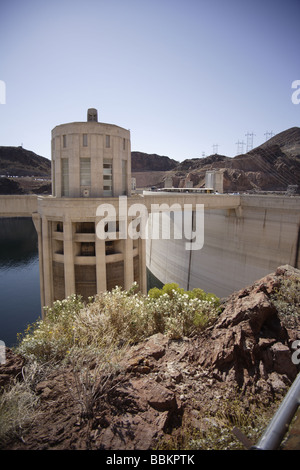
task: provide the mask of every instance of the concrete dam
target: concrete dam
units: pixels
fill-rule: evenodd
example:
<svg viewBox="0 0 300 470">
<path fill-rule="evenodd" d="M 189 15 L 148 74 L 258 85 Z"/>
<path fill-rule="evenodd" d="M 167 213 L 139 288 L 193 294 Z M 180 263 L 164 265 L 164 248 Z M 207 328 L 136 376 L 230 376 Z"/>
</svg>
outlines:
<svg viewBox="0 0 300 470">
<path fill-rule="evenodd" d="M 223 194 L 223 171 L 206 171 L 205 188 L 176 188 L 165 186 L 163 191 L 144 191 L 142 195 L 135 193 L 131 176 L 131 138 L 129 130 L 114 124 L 99 122 L 97 108 L 88 108 L 86 121 L 76 121 L 57 125 L 51 132 L 51 167 L 52 195 L 0 195 L 0 217 L 32 217 L 38 238 L 40 286 L 42 307 L 73 294 L 81 294 L 84 299 L 106 290 L 110 290 L 117 285 L 126 290 L 136 281 L 144 294 L 150 286 L 146 276 L 146 267 L 153 278 L 164 284 L 174 282 L 188 290 L 198 287 L 222 297 L 242 288 L 284 264 L 299 267 L 300 223 L 300 196 Z"/>
<path fill-rule="evenodd" d="M 224 297 L 236 290 L 242 289 L 256 280 L 275 270 L 279 265 L 288 264 L 300 268 L 300 197 L 292 197 L 272 195 L 239 195 L 239 206 L 235 208 L 210 208 L 205 206 L 204 217 L 204 243 L 202 249 L 196 250 L 186 250 L 185 241 L 181 239 L 148 239 L 146 243 L 146 264 L 149 271 L 162 283 L 176 282 L 181 287 L 188 290 L 198 287 L 208 292 L 212 292 L 220 297 Z M 225 199 L 231 196 L 221 195 Z"/>
<path fill-rule="evenodd" d="M 145 244 L 146 254 L 146 265 L 151 274 L 162 283 L 176 282 L 181 287 L 188 290 L 199 287 L 208 292 L 212 292 L 221 297 L 227 296 L 234 291 L 245 287 L 256 280 L 273 271 L 280 265 L 287 264 L 300 268 L 300 197 L 293 197 L 270 195 L 233 195 L 191 195 L 179 194 L 175 195 L 149 194 L 141 198 L 134 196 L 132 202 L 143 202 L 148 208 L 150 226 L 155 223 L 154 214 L 151 210 L 154 204 L 167 203 L 170 208 L 175 201 L 183 206 L 185 202 L 199 203 L 204 205 L 204 246 L 198 250 L 186 250 L 186 239 L 176 239 L 171 235 L 170 239 L 148 237 Z M 36 210 L 38 196 L 0 196 L 0 217 L 30 217 Z M 172 212 L 169 212 L 167 222 L 173 221 Z M 85 200 L 86 205 L 89 201 Z"/>
<path fill-rule="evenodd" d="M 300 268 L 300 197 L 294 197 L 270 195 L 212 195 L 167 194 L 151 193 L 142 197 L 137 195 L 128 199 L 133 203 L 142 202 L 148 209 L 150 226 L 155 229 L 155 215 L 152 211 L 154 204 L 165 204 L 171 208 L 175 202 L 184 207 L 184 203 L 192 203 L 193 210 L 198 202 L 204 206 L 204 234 L 203 247 L 198 250 L 187 250 L 185 238 L 176 239 L 171 235 L 170 239 L 148 237 L 145 241 L 145 263 L 149 272 L 163 284 L 173 282 L 188 290 L 198 287 L 222 297 L 229 295 L 234 291 L 245 287 L 256 280 L 273 271 L 280 265 L 287 264 Z M 0 196 L 0 217 L 30 217 L 37 212 L 38 199 L 45 199 L 37 196 Z M 174 217 L 171 212 L 166 212 L 165 222 L 174 224 Z M 85 206 L 92 206 L 95 201 L 88 199 L 84 199 Z M 94 213 L 96 208 L 89 207 Z"/>
</svg>

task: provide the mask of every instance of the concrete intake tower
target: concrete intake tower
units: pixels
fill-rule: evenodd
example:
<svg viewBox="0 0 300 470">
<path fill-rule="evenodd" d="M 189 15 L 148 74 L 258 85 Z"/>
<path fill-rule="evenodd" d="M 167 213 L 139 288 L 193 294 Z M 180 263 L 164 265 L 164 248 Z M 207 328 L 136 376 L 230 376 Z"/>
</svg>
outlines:
<svg viewBox="0 0 300 470">
<path fill-rule="evenodd" d="M 142 291 L 146 292 L 145 241 L 141 239 L 133 240 L 128 237 L 119 238 L 120 227 L 118 218 L 119 196 L 131 197 L 131 154 L 130 131 L 115 125 L 98 122 L 97 109 L 88 109 L 86 122 L 74 122 L 56 126 L 52 131 L 52 196 L 38 197 L 38 210 L 32 215 L 38 235 L 40 268 L 41 300 L 42 306 L 50 306 L 54 301 L 63 299 L 72 294 L 81 294 L 84 299 L 106 290 L 110 290 L 117 285 L 127 289 L 136 281 Z M 109 234 L 109 238 L 98 238 L 96 229 L 98 221 L 97 208 L 102 204 L 108 204 L 116 209 L 116 219 L 106 223 L 105 229 Z M 132 222 L 130 218 L 126 219 L 126 224 Z"/>
</svg>

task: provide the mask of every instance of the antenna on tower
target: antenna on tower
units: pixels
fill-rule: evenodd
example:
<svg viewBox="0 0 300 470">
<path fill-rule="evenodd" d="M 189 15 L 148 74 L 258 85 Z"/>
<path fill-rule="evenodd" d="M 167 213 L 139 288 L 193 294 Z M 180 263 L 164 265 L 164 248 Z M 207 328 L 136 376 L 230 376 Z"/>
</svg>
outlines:
<svg viewBox="0 0 300 470">
<path fill-rule="evenodd" d="M 245 143 L 243 141 L 239 141 L 236 143 L 237 147 L 237 155 L 239 155 L 243 153 L 244 153 L 244 147 Z"/>
<path fill-rule="evenodd" d="M 264 134 L 266 137 L 266 141 L 273 137 L 274 135 L 273 131 L 268 132 L 268 131 Z"/>
<path fill-rule="evenodd" d="M 253 149 L 253 137 L 256 135 L 252 132 L 253 133 L 246 132 L 248 133 L 244 135 L 247 137 L 246 153 L 247 152 Z"/>
<path fill-rule="evenodd" d="M 218 149 L 219 145 L 217 144 L 213 144 L 213 154 L 218 154 Z"/>
</svg>

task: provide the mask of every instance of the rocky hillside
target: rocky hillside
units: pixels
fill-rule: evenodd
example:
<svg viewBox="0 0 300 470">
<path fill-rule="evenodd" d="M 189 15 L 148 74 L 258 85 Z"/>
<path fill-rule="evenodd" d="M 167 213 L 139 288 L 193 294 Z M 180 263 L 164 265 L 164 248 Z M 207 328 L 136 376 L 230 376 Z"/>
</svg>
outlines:
<svg viewBox="0 0 300 470">
<path fill-rule="evenodd" d="M 51 164 L 50 160 L 38 155 L 31 151 L 27 150 L 22 147 L 8 147 L 0 146 L 0 175 L 9 176 L 28 176 L 51 177 Z"/>
<path fill-rule="evenodd" d="M 154 186 L 161 186 L 163 181 L 165 177 L 165 173 L 175 168 L 179 162 L 173 160 L 166 156 L 162 156 L 155 154 L 149 154 L 141 152 L 133 151 L 131 154 L 131 158 L 132 176 L 136 181 L 136 188 L 148 188 Z"/>
<path fill-rule="evenodd" d="M 300 153 L 300 129 L 297 127 L 293 127 L 276 135 L 260 146 L 262 148 L 266 148 L 270 146 L 275 145 L 279 147 L 284 153 L 295 156 L 299 157 Z"/>
<path fill-rule="evenodd" d="M 49 178 L 29 177 L 0 177 L 0 195 L 30 194 L 34 194 L 47 195 L 51 194 L 52 188 L 51 182 Z"/>
<path fill-rule="evenodd" d="M 132 172 L 159 171 L 168 171 L 174 169 L 178 163 L 177 161 L 173 160 L 166 156 L 162 156 L 155 154 L 149 154 L 141 152 L 133 151 L 131 153 L 131 168 Z"/>
<path fill-rule="evenodd" d="M 172 177 L 173 187 L 184 187 L 187 181 L 192 181 L 194 187 L 203 187 L 205 183 L 205 174 L 207 170 L 223 170 L 224 192 L 249 191 L 286 191 L 289 185 L 300 185 L 300 128 L 294 127 L 278 134 L 260 146 L 245 154 L 238 155 L 233 158 L 221 155 L 212 155 L 205 158 L 187 159 L 179 163 L 169 157 L 132 151 L 132 176 L 136 178 L 136 188 L 142 188 L 154 186 L 163 188 L 166 177 Z M 50 178 L 51 174 L 51 162 L 46 159 L 20 147 L 0 147 L 0 175 L 10 176 L 10 181 L 0 178 L 0 194 L 44 193 L 51 193 L 50 180 L 47 187 L 43 184 L 39 185 L 35 182 L 37 177 Z M 11 176 L 16 176 L 20 179 L 12 180 Z M 28 177 L 32 178 L 29 185 Z"/>
<path fill-rule="evenodd" d="M 184 187 L 187 181 L 192 181 L 194 187 L 203 187 L 205 184 L 205 173 L 209 170 L 223 170 L 224 178 L 224 192 L 241 191 L 285 191 L 289 185 L 300 185 L 300 128 L 296 127 L 287 130 L 278 134 L 260 146 L 245 154 L 239 155 L 233 158 L 221 155 L 213 155 L 203 158 L 187 159 L 180 163 L 174 168 L 168 171 L 157 183 L 157 187 L 162 187 L 167 176 L 171 176 L 173 180 L 173 187 Z"/>
<path fill-rule="evenodd" d="M 8 147 L 0 146 L 0 194 L 6 195 L 13 194 L 51 194 L 51 162 L 47 159 L 21 147 Z"/>
<path fill-rule="evenodd" d="M 35 419 L 31 423 L 28 432 L 23 431 L 22 440 L 13 440 L 5 444 L 4 449 L 95 449 L 122 450 L 163 448 L 200 449 L 211 448 L 217 441 L 220 448 L 226 444 L 233 448 L 239 444 L 231 432 L 236 422 L 242 427 L 242 417 L 250 417 L 246 432 L 249 438 L 256 425 L 254 421 L 261 418 L 265 409 L 274 412 L 278 405 L 273 401 L 285 393 L 299 371 L 299 367 L 292 361 L 292 342 L 300 336 L 300 322 L 287 314 L 283 315 L 286 306 L 291 306 L 294 300 L 288 288 L 288 282 L 297 280 L 298 296 L 299 290 L 300 271 L 288 266 L 281 266 L 273 273 L 259 280 L 252 285 L 231 295 L 222 305 L 222 311 L 215 324 L 201 334 L 179 340 L 171 340 L 165 335 L 157 334 L 130 348 L 122 359 L 119 370 L 110 375 L 97 375 L 96 363 L 92 360 L 88 366 L 94 374 L 93 382 L 80 383 L 71 365 L 57 367 L 46 376 L 32 383 L 38 401 Z M 21 370 L 25 361 L 7 349 L 7 363 L 0 367 L 0 384 L 5 386 L 16 374 L 22 380 Z M 226 420 L 230 422 L 230 432 L 225 439 L 224 428 Z M 286 293 L 289 300 L 278 295 L 281 290 Z M 89 403 L 89 415 L 81 413 Z M 299 297 L 298 304 L 293 305 L 299 312 Z M 277 302 L 272 298 L 276 293 Z M 215 440 L 210 442 L 214 433 Z"/>
</svg>

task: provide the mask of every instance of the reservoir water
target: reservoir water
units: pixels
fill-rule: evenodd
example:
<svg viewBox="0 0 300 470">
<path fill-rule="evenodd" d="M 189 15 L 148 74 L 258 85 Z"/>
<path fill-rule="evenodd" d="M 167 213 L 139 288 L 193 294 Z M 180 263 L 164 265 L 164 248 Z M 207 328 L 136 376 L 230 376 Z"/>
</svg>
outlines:
<svg viewBox="0 0 300 470">
<path fill-rule="evenodd" d="M 31 218 L 0 218 L 0 340 L 4 341 L 5 346 L 12 347 L 17 344 L 17 334 L 25 331 L 28 325 L 41 318 L 40 286 L 39 273 L 38 244 L 38 237 Z M 147 270 L 147 280 L 148 288 L 157 287 L 161 288 L 163 284 L 153 276 L 151 272 Z"/>
<path fill-rule="evenodd" d="M 36 232 L 31 218 L 0 218 L 0 338 L 9 348 L 17 344 L 17 333 L 23 333 L 29 324 L 31 324 L 41 317 L 40 286 L 39 279 L 38 241 Z"/>
</svg>

